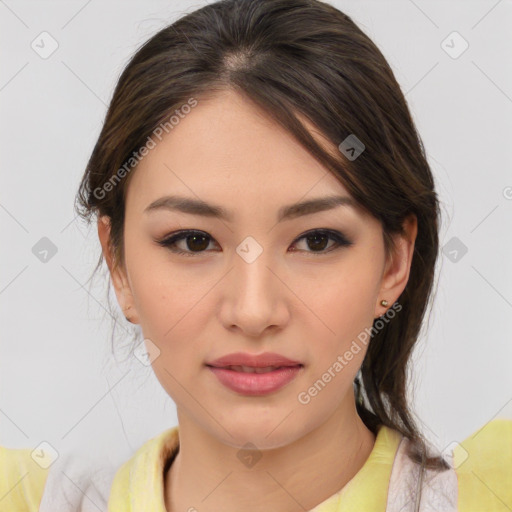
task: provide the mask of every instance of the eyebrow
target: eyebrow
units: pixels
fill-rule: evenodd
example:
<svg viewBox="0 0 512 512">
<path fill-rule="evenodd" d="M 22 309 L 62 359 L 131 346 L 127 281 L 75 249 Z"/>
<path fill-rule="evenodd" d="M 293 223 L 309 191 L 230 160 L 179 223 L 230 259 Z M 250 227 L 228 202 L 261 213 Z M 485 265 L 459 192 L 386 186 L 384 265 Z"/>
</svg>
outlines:
<svg viewBox="0 0 512 512">
<path fill-rule="evenodd" d="M 149 213 L 158 210 L 162 210 L 179 211 L 185 213 L 221 219 L 232 222 L 234 217 L 233 213 L 220 206 L 207 203 L 198 199 L 176 196 L 164 196 L 154 201 L 144 209 L 144 213 Z M 333 209 L 340 206 L 347 206 L 355 208 L 356 204 L 354 200 L 347 196 L 327 196 L 297 203 L 279 208 L 277 219 L 278 222 Z"/>
</svg>

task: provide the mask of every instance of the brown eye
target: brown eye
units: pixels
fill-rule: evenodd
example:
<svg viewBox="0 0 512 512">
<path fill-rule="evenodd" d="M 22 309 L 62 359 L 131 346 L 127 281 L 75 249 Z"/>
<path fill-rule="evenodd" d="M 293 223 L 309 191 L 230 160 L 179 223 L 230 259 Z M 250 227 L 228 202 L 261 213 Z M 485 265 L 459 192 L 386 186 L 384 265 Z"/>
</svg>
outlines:
<svg viewBox="0 0 512 512">
<path fill-rule="evenodd" d="M 211 240 L 211 237 L 205 233 L 197 231 L 183 231 L 185 232 L 180 232 L 164 239 L 165 240 L 158 241 L 158 244 L 165 247 L 178 254 L 190 255 L 194 255 L 194 253 L 200 253 L 206 250 Z M 176 248 L 183 239 L 186 242 L 180 248 Z"/>
<path fill-rule="evenodd" d="M 206 249 L 209 245 L 209 241 L 207 237 L 203 235 L 194 234 L 185 236 L 184 239 L 186 240 L 186 244 L 187 248 L 193 251 L 202 251 Z"/>
<path fill-rule="evenodd" d="M 352 244 L 345 236 L 338 232 L 329 230 L 315 230 L 301 236 L 295 243 L 301 240 L 306 240 L 306 245 L 310 250 L 305 252 L 324 254 L 338 248 L 351 246 Z M 335 241 L 334 242 L 327 251 L 329 240 Z"/>
<path fill-rule="evenodd" d="M 319 251 L 325 250 L 329 243 L 330 237 L 324 233 L 315 234 L 309 235 L 304 239 L 308 241 L 308 247 L 312 249 L 314 252 Z"/>
</svg>

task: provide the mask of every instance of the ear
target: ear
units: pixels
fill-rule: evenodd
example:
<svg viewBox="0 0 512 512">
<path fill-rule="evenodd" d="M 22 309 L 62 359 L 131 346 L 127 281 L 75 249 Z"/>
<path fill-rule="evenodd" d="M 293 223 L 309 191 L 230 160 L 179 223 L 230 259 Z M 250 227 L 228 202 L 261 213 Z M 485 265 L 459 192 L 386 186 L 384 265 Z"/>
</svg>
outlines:
<svg viewBox="0 0 512 512">
<path fill-rule="evenodd" d="M 110 217 L 105 215 L 98 218 L 98 236 L 100 240 L 103 255 L 106 261 L 118 302 L 127 320 L 133 323 L 139 323 L 138 315 L 135 307 L 134 300 L 126 273 L 125 269 L 116 261 L 110 243 L 111 238 L 110 236 L 111 228 Z"/>
<path fill-rule="evenodd" d="M 395 247 L 391 254 L 387 255 L 387 259 L 383 273 L 375 311 L 375 318 L 382 316 L 385 312 L 398 298 L 405 288 L 409 278 L 417 232 L 417 220 L 416 215 L 410 214 L 403 222 L 404 233 L 392 235 Z M 383 306 L 380 301 L 384 299 L 388 302 L 388 306 Z"/>
</svg>

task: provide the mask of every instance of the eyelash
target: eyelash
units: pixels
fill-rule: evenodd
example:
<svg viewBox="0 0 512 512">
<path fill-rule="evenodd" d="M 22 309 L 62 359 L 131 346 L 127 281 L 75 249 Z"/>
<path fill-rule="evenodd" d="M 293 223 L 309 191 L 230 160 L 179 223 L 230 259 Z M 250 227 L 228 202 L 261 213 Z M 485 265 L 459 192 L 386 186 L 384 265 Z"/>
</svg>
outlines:
<svg viewBox="0 0 512 512">
<path fill-rule="evenodd" d="M 161 240 L 157 240 L 157 244 L 166 248 L 176 254 L 193 257 L 207 251 L 183 251 L 174 247 L 176 243 L 190 236 L 197 235 L 214 240 L 206 233 L 201 231 L 191 230 L 185 230 L 172 234 Z M 335 240 L 336 244 L 327 250 L 319 251 L 303 251 L 307 253 L 320 255 L 329 253 L 334 250 L 353 245 L 342 233 L 335 231 L 324 229 L 316 229 L 305 233 L 296 239 L 293 243 L 294 244 L 303 239 L 315 235 L 327 235 L 331 240 Z"/>
</svg>

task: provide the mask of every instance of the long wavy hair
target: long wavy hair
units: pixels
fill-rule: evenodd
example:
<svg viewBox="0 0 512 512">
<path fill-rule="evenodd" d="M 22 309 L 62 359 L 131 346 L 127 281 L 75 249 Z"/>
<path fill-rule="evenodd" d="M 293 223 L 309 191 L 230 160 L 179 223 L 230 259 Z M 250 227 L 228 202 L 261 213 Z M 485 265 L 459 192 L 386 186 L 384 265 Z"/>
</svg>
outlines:
<svg viewBox="0 0 512 512">
<path fill-rule="evenodd" d="M 389 255 L 393 249 L 392 234 L 403 233 L 402 222 L 411 213 L 417 217 L 418 229 L 408 283 L 398 300 L 401 309 L 394 319 L 372 333 L 366 355 L 354 384 L 358 414 L 373 433 L 384 424 L 411 440 L 410 457 L 424 469 L 444 470 L 450 468 L 444 458 L 427 456 L 427 441 L 416 424 L 407 397 L 409 362 L 431 299 L 438 248 L 439 205 L 429 164 L 403 94 L 387 61 L 376 46 L 347 15 L 327 3 L 316 0 L 221 0 L 190 12 L 158 32 L 139 48 L 121 73 L 100 134 L 90 157 L 77 194 L 75 207 L 78 214 L 89 223 L 93 214 L 109 217 L 111 224 L 110 245 L 116 265 L 124 265 L 123 235 L 126 189 L 136 168 L 137 154 L 159 127 L 170 129 L 168 121 L 174 113 L 184 112 L 184 106 L 218 91 L 230 89 L 240 93 L 292 134 L 301 145 L 339 179 L 356 201 L 381 222 L 385 249 Z M 332 151 L 319 145 L 296 114 L 306 117 L 337 148 L 352 134 L 365 145 L 364 151 L 355 159 L 340 150 Z M 101 254 L 95 271 L 99 269 L 103 258 Z"/>
</svg>

